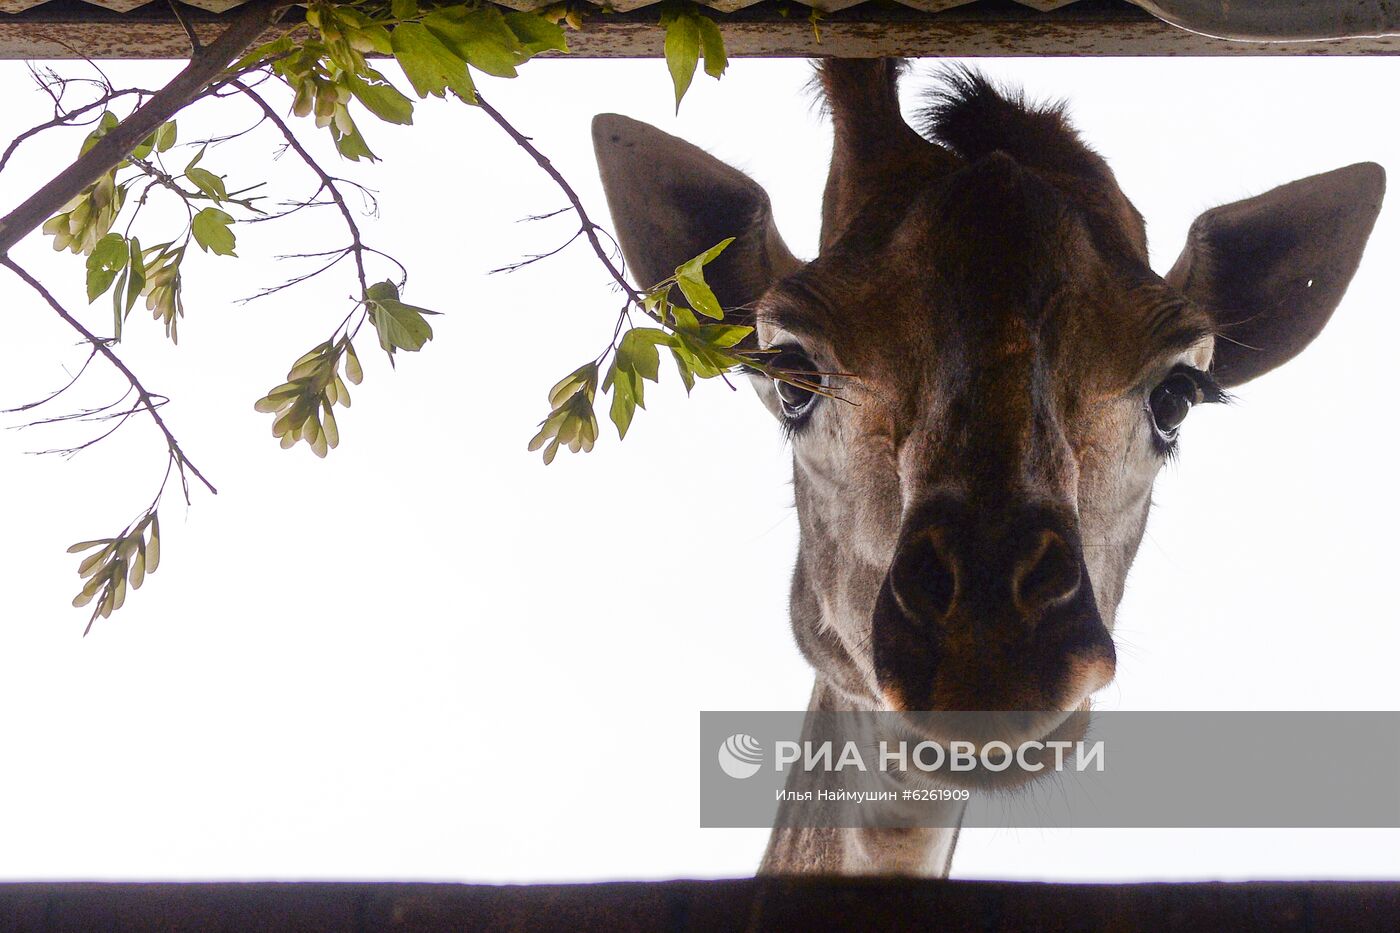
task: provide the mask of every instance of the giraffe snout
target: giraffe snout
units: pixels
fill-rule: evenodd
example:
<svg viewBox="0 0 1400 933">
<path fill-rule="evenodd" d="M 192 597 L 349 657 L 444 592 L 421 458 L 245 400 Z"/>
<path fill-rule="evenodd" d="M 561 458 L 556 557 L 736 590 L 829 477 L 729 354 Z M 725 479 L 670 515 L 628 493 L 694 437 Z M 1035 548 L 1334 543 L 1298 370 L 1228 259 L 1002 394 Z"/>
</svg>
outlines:
<svg viewBox="0 0 1400 933">
<path fill-rule="evenodd" d="M 1011 590 L 1014 604 L 1027 620 L 1033 623 L 1047 610 L 1071 602 L 1078 593 L 1083 579 L 1080 558 L 1061 534 L 1050 528 L 1043 528 L 1036 534 L 1031 548 L 1024 558 L 1016 562 L 1012 569 Z"/>
<path fill-rule="evenodd" d="M 989 520 L 961 507 L 949 506 L 924 511 L 922 520 L 906 524 L 890 570 L 890 589 L 903 614 L 912 620 L 948 625 L 962 615 L 974 614 L 981 618 L 1019 615 L 1021 623 L 1033 627 L 1053 609 L 1074 603 L 1084 587 L 1084 574 L 1076 535 L 1068 523 L 1049 508 L 1034 507 Z"/>
<path fill-rule="evenodd" d="M 1045 710 L 1073 708 L 1112 676 L 1114 653 L 1111 637 L 1099 616 L 1072 513 L 1043 503 L 980 510 L 958 499 L 945 497 L 907 515 L 872 618 L 875 670 L 884 694 L 903 697 L 908 709 Z"/>
</svg>

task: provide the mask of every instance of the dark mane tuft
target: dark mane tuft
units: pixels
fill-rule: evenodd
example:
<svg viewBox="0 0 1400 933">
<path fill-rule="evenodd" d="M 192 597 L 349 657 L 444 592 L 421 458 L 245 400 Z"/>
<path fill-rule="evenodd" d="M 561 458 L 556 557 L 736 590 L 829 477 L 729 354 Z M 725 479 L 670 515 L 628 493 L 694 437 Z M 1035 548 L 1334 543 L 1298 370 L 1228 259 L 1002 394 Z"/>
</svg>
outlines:
<svg viewBox="0 0 1400 933">
<path fill-rule="evenodd" d="M 1006 152 L 1022 164 L 1069 174 L 1102 176 L 1107 168 L 1102 159 L 1084 143 L 1069 122 L 1062 101 L 1039 106 L 1028 104 L 1020 90 L 1000 89 L 981 73 L 965 66 L 951 66 L 941 71 L 940 84 L 929 92 L 929 102 L 920 114 L 919 131 L 928 139 L 941 144 L 970 162 L 996 151 Z"/>
</svg>

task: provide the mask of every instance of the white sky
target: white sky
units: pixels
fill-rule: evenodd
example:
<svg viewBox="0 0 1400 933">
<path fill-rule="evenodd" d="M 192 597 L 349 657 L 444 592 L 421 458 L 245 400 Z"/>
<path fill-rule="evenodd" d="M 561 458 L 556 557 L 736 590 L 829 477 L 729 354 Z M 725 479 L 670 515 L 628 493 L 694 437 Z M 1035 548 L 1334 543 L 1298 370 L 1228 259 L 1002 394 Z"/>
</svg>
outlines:
<svg viewBox="0 0 1400 933">
<path fill-rule="evenodd" d="M 765 832 L 698 829 L 698 710 L 803 708 L 812 679 L 790 638 L 785 602 L 796 537 L 784 440 L 747 387 L 701 386 L 690 401 L 667 376 L 620 446 L 607 421 L 597 451 L 544 466 L 525 449 L 553 382 L 602 348 L 619 302 L 584 247 L 508 277 L 485 270 L 558 245 L 571 222 L 513 223 L 565 203 L 549 181 L 479 113 L 435 101 L 409 130 L 363 122 L 383 165 L 347 171 L 380 191 L 383 215 L 366 234 L 411 267 L 406 300 L 442 311 L 434 342 L 391 372 L 367 333 L 359 342 L 367 374 L 329 460 L 279 449 L 252 403 L 344 316 L 350 271 L 246 307 L 234 300 L 299 268 L 271 255 L 339 244 L 333 215 L 238 231 L 241 260 L 193 258 L 178 350 L 138 311 L 120 351 L 155 390 L 171 395 L 170 426 L 222 493 L 165 502 L 163 566 L 117 615 L 80 640 L 86 613 L 67 606 L 79 583 L 67 544 L 113 533 L 141 510 L 158 484 L 164 448 L 143 422 L 71 461 L 22 455 L 80 437 L 47 428 L 0 433 L 0 619 L 0 878 L 422 878 L 483 881 L 746 875 L 758 864 Z M 1400 211 L 1384 211 L 1361 270 L 1332 326 L 1299 361 L 1238 391 L 1240 403 L 1192 414 L 1178 463 L 1161 474 L 1155 513 L 1119 614 L 1119 679 L 1098 698 L 1109 709 L 1400 709 L 1394 594 L 1394 355 L 1400 328 L 1389 291 L 1400 244 Z M 1318 171 L 1366 159 L 1400 170 L 1392 88 L 1400 65 L 1387 59 L 1195 60 L 985 60 L 984 69 L 1041 97 L 1061 97 L 1149 220 L 1156 268 L 1166 270 L 1198 211 Z M 532 62 L 516 82 L 488 81 L 489 97 L 568 174 L 600 221 L 606 219 L 587 128 L 595 111 L 620 111 L 686 137 L 748 170 L 770 190 L 783 234 L 798 254 L 812 256 L 830 134 L 805 97 L 807 63 L 736 61 L 720 84 L 699 76 L 677 119 L 663 62 Z M 1002 831 L 964 831 L 954 876 L 1083 879 L 1400 876 L 1400 831 Z M 22 404 L 58 387 L 82 357 L 67 329 L 6 274 L 0 405 Z M 0 180 L 0 209 L 12 206 L 75 152 L 80 134 L 33 144 Z M 81 309 L 81 261 L 32 237 L 15 255 Z M 0 63 L 4 139 L 48 115 L 19 63 Z M 212 150 L 203 163 L 239 186 L 266 173 L 264 142 Z M 155 86 L 174 63 L 110 65 L 114 81 Z M 306 192 L 307 175 L 289 157 L 276 164 L 281 192 Z M 103 403 L 117 382 L 101 371 L 80 400 Z M 82 316 L 100 332 L 111 325 L 102 299 Z M 927 83 L 926 62 L 905 86 Z"/>
</svg>

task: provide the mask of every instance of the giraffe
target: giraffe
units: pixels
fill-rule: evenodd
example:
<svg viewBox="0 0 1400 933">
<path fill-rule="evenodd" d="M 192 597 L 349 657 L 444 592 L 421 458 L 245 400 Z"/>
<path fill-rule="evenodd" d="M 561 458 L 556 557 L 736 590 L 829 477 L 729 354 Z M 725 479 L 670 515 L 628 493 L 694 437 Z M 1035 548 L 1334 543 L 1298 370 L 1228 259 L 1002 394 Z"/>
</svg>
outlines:
<svg viewBox="0 0 1400 933">
<path fill-rule="evenodd" d="M 686 142 L 620 115 L 598 115 L 592 129 L 604 188 L 626 261 L 640 282 L 656 281 L 724 237 L 738 237 L 706 274 L 722 304 L 783 367 L 829 374 L 829 395 L 752 374 L 757 394 L 791 439 L 800 543 L 789 603 L 795 640 L 816 674 L 808 711 L 1029 710 L 1021 740 L 1044 737 L 1055 711 L 1083 710 L 1115 672 L 1114 623 L 1126 576 L 1143 536 L 1155 474 L 1174 453 L 1180 428 L 1193 406 L 1224 401 L 1228 390 L 1294 358 L 1328 323 L 1359 263 L 1384 194 L 1384 171 L 1372 162 L 1350 165 L 1204 212 L 1193 224 L 1178 260 L 1163 277 L 1149 268 L 1145 225 L 1103 159 L 1082 141 L 1060 107 L 1035 107 L 967 69 L 948 69 L 926 103 L 917 131 L 902 118 L 897 91 L 900 61 L 823 60 L 817 72 L 835 133 L 817 257 L 804 263 L 788 250 L 775 225 L 767 194 L 749 177 Z M 957 829 L 778 828 L 771 835 L 761 872 L 948 874 Z"/>
</svg>

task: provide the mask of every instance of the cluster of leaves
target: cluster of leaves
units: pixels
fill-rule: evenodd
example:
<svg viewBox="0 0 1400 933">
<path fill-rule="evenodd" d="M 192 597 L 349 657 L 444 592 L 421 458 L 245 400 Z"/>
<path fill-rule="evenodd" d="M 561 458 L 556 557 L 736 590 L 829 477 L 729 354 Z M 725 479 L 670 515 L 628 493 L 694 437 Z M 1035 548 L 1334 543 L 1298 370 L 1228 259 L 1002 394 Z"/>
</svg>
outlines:
<svg viewBox="0 0 1400 933">
<path fill-rule="evenodd" d="M 82 560 L 77 571 L 86 582 L 73 601 L 74 607 L 83 607 L 97 599 L 87 629 L 98 617 L 107 618 L 124 604 L 128 589 L 139 589 L 146 576 L 157 571 L 160 561 L 160 531 L 157 511 L 152 507 L 133 525 L 114 538 L 102 538 L 76 543 L 67 549 L 71 555 L 98 548 Z"/>
<path fill-rule="evenodd" d="M 703 13 L 695 3 L 673 0 L 662 6 L 661 23 L 665 30 L 664 53 L 673 84 L 677 111 L 691 83 L 699 61 L 703 56 L 705 73 L 718 80 L 727 68 L 728 61 L 722 37 L 715 22 Z"/>
<path fill-rule="evenodd" d="M 163 156 L 176 144 L 178 129 L 174 120 L 163 124 L 111 170 L 97 179 L 43 225 L 43 232 L 53 237 L 52 248 L 86 256 L 86 292 L 90 303 L 112 289 L 113 339 L 120 341 L 125 321 L 141 296 L 154 319 L 162 322 L 167 337 L 178 344 L 177 319 L 183 316 L 181 265 L 191 238 L 205 251 L 234 257 L 236 240 L 230 227 L 235 217 L 216 206 L 198 207 L 196 202 L 235 203 L 251 208 L 251 202 L 230 196 L 223 177 L 199 166 L 206 149 L 202 147 L 179 176 L 172 176 L 163 166 Z M 186 206 L 188 226 L 173 239 L 144 249 L 130 230 L 151 189 L 158 186 L 177 195 Z M 128 200 L 128 191 L 143 178 L 149 179 L 123 234 L 111 231 Z M 115 113 L 105 109 L 82 145 L 83 154 L 120 123 Z M 120 182 L 118 172 L 131 169 Z M 192 187 L 181 186 L 182 179 Z"/>
<path fill-rule="evenodd" d="M 470 69 L 501 77 L 516 77 L 517 67 L 542 51 L 569 51 L 563 29 L 544 13 L 502 12 L 495 6 L 471 3 L 420 10 L 418 0 L 393 0 L 386 8 L 374 9 L 322 2 L 310 4 L 305 15 L 316 36 L 299 42 L 287 36 L 253 50 L 235 68 L 269 60 L 272 71 L 294 90 L 293 112 L 299 116 L 313 116 L 318 127 L 328 128 L 342 157 L 352 160 L 375 160 L 348 106 L 354 100 L 376 117 L 392 124 L 412 124 L 413 103 L 364 57 L 370 53 L 391 57 L 398 63 L 419 98 L 445 97 L 448 90 L 467 103 L 476 103 L 476 92 Z M 567 19 L 568 10 L 557 15 Z"/>
<path fill-rule="evenodd" d="M 645 408 L 645 382 L 659 382 L 660 348 L 668 349 L 688 393 L 698 380 L 722 376 L 739 366 L 763 366 L 749 353 L 735 348 L 752 332 L 752 327 L 723 323 L 724 312 L 704 277 L 704 267 L 720 255 L 733 240 L 727 239 L 676 268 L 674 275 L 641 294 L 639 306 L 653 324 L 620 328 L 618 337 L 600 358 L 585 364 L 558 382 L 549 392 L 550 412 L 529 444 L 530 451 L 542 449 L 545 464 L 551 463 L 562 446 L 574 452 L 591 450 L 599 434 L 594 404 L 602 371 L 601 391 L 611 393 L 609 415 L 621 438 L 625 438 L 637 408 Z M 672 293 L 678 288 L 688 305 L 673 303 Z M 702 317 L 715 323 L 701 323 Z"/>
</svg>

